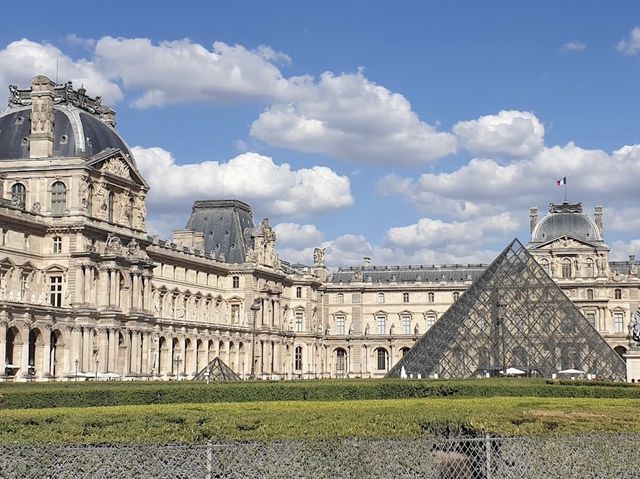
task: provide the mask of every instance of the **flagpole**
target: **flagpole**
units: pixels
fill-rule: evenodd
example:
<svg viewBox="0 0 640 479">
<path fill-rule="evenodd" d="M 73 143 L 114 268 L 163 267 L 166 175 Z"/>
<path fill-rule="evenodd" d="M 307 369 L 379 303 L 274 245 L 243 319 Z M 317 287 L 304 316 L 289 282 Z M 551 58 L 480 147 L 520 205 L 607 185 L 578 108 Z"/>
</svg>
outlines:
<svg viewBox="0 0 640 479">
<path fill-rule="evenodd" d="M 567 200 L 567 183 L 565 178 L 564 185 L 564 201 L 566 204 Z"/>
</svg>

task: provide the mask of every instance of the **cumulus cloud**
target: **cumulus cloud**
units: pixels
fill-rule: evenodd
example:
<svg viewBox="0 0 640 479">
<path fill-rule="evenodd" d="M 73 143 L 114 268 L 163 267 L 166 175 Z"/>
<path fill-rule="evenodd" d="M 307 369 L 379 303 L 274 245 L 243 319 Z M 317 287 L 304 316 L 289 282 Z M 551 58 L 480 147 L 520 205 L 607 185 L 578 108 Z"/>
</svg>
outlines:
<svg viewBox="0 0 640 479">
<path fill-rule="evenodd" d="M 584 51 L 587 47 L 586 43 L 576 41 L 572 41 L 566 43 L 561 46 L 559 50 L 561 53 L 565 53 L 580 52 Z"/>
<path fill-rule="evenodd" d="M 289 222 L 278 223 L 274 228 L 277 236 L 278 245 L 282 246 L 301 247 L 307 247 L 313 245 L 318 245 L 323 241 L 324 236 L 320 230 L 313 224 L 301 224 Z"/>
<path fill-rule="evenodd" d="M 492 155 L 514 157 L 523 157 L 532 155 L 541 150 L 544 144 L 544 127 L 535 115 L 529 112 L 515 111 L 502 111 L 495 115 L 487 115 L 474 120 L 457 122 L 453 127 L 453 131 L 458 139 L 460 145 L 474 155 Z"/>
<path fill-rule="evenodd" d="M 119 101 L 123 96 L 123 92 L 119 86 L 100 70 L 95 61 L 83 59 L 75 60 L 66 55 L 56 47 L 47 43 L 39 43 L 24 39 L 10 43 L 4 49 L 0 49 L 0 85 L 17 84 L 24 87 L 29 85 L 32 78 L 42 73 L 55 81 L 57 71 L 60 81 L 72 81 L 76 87 L 84 86 L 92 96 L 98 95 L 102 97 L 106 103 L 113 103 Z M 6 98 L 5 90 L 1 90 L 0 99 L 3 103 Z"/>
<path fill-rule="evenodd" d="M 564 176 L 568 178 L 570 199 L 586 201 L 590 199 L 606 205 L 621 205 L 638 203 L 638 194 L 635 176 L 628 173 L 640 169 L 640 146 L 636 145 L 624 147 L 610 154 L 600 150 L 587 150 L 570 143 L 566 145 L 545 148 L 532 157 L 504 164 L 496 160 L 476 158 L 452 172 L 424 174 L 417 179 L 388 176 L 377 185 L 378 194 L 404 196 L 425 211 L 460 217 L 472 217 L 477 213 L 492 213 L 546 203 L 555 197 L 560 200 L 555 180 Z"/>
<path fill-rule="evenodd" d="M 175 41 L 165 41 L 155 44 L 146 38 L 114 38 L 107 36 L 98 40 L 95 49 L 96 60 L 105 73 L 121 80 L 127 89 L 141 90 L 141 94 L 132 104 L 137 107 L 144 108 L 202 100 L 208 101 L 229 102 L 252 98 L 288 100 L 305 93 L 311 80 L 308 76 L 285 78 L 274 63 L 290 63 L 289 56 L 266 46 L 251 50 L 239 45 L 228 45 L 222 42 L 215 42 L 211 49 L 187 39 Z"/>
<path fill-rule="evenodd" d="M 637 55 L 640 51 L 640 26 L 637 26 L 632 29 L 628 38 L 619 41 L 616 47 L 618 51 L 623 53 L 627 55 Z"/>
<path fill-rule="evenodd" d="M 336 75 L 330 72 L 324 72 L 310 94 L 288 103 L 277 103 L 266 109 L 251 126 L 251 135 L 267 143 L 309 153 L 320 153 L 343 159 L 388 164 L 419 164 L 433 161 L 455 152 L 456 148 L 455 139 L 451 134 L 437 131 L 434 127 L 420 120 L 406 98 L 368 80 L 362 73 Z"/>
<path fill-rule="evenodd" d="M 318 166 L 294 170 L 287 164 L 276 164 L 271 158 L 254 153 L 243 153 L 223 163 L 215 161 L 204 161 L 199 163 L 177 164 L 170 152 L 159 147 L 145 148 L 137 146 L 132 149 L 138 166 L 150 185 L 149 204 L 151 213 L 157 212 L 165 215 L 174 212 L 184 215 L 192 201 L 199 199 L 230 197 L 240 199 L 256 205 L 263 214 L 281 216 L 303 216 L 324 213 L 350 205 L 354 202 L 350 190 L 349 178 L 337 174 L 329 168 Z M 172 222 L 164 218 L 163 223 Z"/>
</svg>

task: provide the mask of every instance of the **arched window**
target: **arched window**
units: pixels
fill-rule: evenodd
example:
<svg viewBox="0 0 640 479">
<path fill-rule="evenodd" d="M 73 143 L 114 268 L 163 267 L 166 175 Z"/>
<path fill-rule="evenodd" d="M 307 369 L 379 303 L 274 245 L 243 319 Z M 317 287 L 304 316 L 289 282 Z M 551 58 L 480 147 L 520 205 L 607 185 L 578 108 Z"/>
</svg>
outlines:
<svg viewBox="0 0 640 479">
<path fill-rule="evenodd" d="M 115 196 L 113 192 L 109 192 L 108 197 L 108 210 L 107 219 L 109 222 L 113 222 L 114 218 L 114 196 Z"/>
<path fill-rule="evenodd" d="M 570 259 L 566 258 L 562 261 L 562 278 L 571 278 L 572 276 L 572 264 Z"/>
<path fill-rule="evenodd" d="M 381 292 L 377 294 L 377 303 L 379 303 L 380 304 L 385 302 L 385 297 L 384 293 Z"/>
<path fill-rule="evenodd" d="M 302 347 L 298 345 L 295 349 L 294 356 L 294 368 L 297 372 L 302 370 Z"/>
<path fill-rule="evenodd" d="M 593 259 L 589 258 L 587 258 L 585 262 L 585 276 L 588 277 L 594 277 L 595 275 L 595 270 L 594 263 Z"/>
<path fill-rule="evenodd" d="M 337 296 L 337 303 L 339 304 L 343 304 L 344 302 L 344 294 L 342 293 L 338 293 Z"/>
<path fill-rule="evenodd" d="M 410 297 L 408 292 L 404 292 L 403 295 L 403 303 L 409 303 L 409 301 Z"/>
<path fill-rule="evenodd" d="M 435 296 L 433 292 L 428 292 L 428 301 L 429 303 L 433 303 L 435 299 Z"/>
<path fill-rule="evenodd" d="M 622 299 L 622 290 L 620 289 L 615 289 L 614 292 L 614 298 L 617 299 Z"/>
<path fill-rule="evenodd" d="M 347 354 L 345 350 L 341 348 L 336 350 L 336 372 L 339 374 L 345 374 L 347 367 Z"/>
<path fill-rule="evenodd" d="M 25 186 L 21 183 L 15 183 L 11 188 L 11 205 L 24 210 L 26 203 L 26 190 Z"/>
<path fill-rule="evenodd" d="M 402 347 L 400 351 L 403 358 L 406 354 L 407 354 L 410 349 L 409 347 Z"/>
<path fill-rule="evenodd" d="M 61 216 L 65 213 L 66 207 L 66 198 L 67 190 L 65 185 L 63 182 L 57 181 L 52 185 L 51 192 L 51 214 L 54 216 Z"/>
<path fill-rule="evenodd" d="M 593 289 L 587 289 L 586 294 L 587 292 L 587 299 L 589 300 L 593 300 L 594 298 L 594 293 Z"/>
<path fill-rule="evenodd" d="M 383 348 L 379 348 L 376 350 L 377 362 L 377 369 L 380 370 L 387 370 L 388 356 L 387 350 Z"/>
<path fill-rule="evenodd" d="M 384 314 L 377 314 L 376 317 L 377 329 L 377 333 L 382 335 L 385 334 L 386 330 L 386 315 Z"/>
</svg>

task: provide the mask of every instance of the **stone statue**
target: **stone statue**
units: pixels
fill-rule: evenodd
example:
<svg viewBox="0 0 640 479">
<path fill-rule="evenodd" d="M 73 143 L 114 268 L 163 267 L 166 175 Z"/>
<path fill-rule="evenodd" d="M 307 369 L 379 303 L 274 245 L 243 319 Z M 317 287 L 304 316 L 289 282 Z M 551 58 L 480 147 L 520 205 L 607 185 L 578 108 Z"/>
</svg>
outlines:
<svg viewBox="0 0 640 479">
<path fill-rule="evenodd" d="M 637 344 L 640 344 L 640 314 L 637 312 L 632 314 L 633 321 L 628 326 L 630 333 L 630 339 Z"/>
<path fill-rule="evenodd" d="M 80 185 L 80 196 L 81 208 L 86 211 L 89 201 L 89 185 L 87 177 L 84 177 L 81 182 Z"/>
<path fill-rule="evenodd" d="M 550 265 L 551 277 L 556 277 L 557 267 L 556 261 L 552 258 L 550 262 Z"/>
<path fill-rule="evenodd" d="M 40 202 L 34 202 L 32 206 L 31 211 L 32 213 L 39 214 L 41 211 L 41 206 Z"/>
<path fill-rule="evenodd" d="M 314 266 L 322 266 L 324 265 L 326 248 L 316 248 L 318 247 L 314 248 L 313 254 Z"/>
<path fill-rule="evenodd" d="M 120 254 L 122 251 L 122 245 L 121 241 L 119 237 L 110 233 L 109 233 L 107 237 L 105 248 L 105 253 L 110 254 Z"/>
</svg>

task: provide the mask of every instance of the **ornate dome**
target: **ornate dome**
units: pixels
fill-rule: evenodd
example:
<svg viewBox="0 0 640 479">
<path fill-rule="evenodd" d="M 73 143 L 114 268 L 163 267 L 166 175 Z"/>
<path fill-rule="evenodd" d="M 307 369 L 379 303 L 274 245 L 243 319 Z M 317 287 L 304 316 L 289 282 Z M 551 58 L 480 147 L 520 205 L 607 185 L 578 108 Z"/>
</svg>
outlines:
<svg viewBox="0 0 640 479">
<path fill-rule="evenodd" d="M 551 204 L 549 214 L 542 219 L 535 227 L 532 234 L 532 242 L 539 243 L 545 243 L 561 237 L 571 237 L 578 240 L 591 243 L 603 241 L 602 234 L 591 218 L 584 214 L 583 215 L 581 203 L 571 204 L 566 202 L 561 204 Z"/>
<path fill-rule="evenodd" d="M 82 157 L 89 158 L 107 149 L 117 149 L 134 159 L 127 144 L 115 130 L 115 111 L 101 104 L 100 97 L 92 98 L 86 95 L 84 89 L 73 90 L 71 83 L 56 85 L 53 91 L 53 157 Z M 0 159 L 26 159 L 30 157 L 29 151 L 30 143 L 32 106 L 31 89 L 19 89 L 13 86 L 10 89 L 9 108 L 0 114 Z"/>
</svg>

